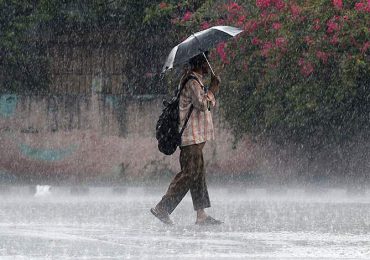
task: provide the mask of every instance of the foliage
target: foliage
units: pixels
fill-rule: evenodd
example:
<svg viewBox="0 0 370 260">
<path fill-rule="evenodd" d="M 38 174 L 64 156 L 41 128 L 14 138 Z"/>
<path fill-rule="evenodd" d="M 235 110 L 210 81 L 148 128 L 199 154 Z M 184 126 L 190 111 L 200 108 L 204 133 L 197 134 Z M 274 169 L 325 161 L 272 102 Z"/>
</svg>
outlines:
<svg viewBox="0 0 370 260">
<path fill-rule="evenodd" d="M 36 9 L 43 5 L 43 1 L 36 3 L 33 1 L 22 1 L 0 0 L 0 6 L 0 79 L 2 83 L 0 90 L 3 92 L 30 91 L 35 90 L 35 87 L 42 89 L 46 87 L 48 83 L 47 78 L 47 69 L 43 46 L 37 43 L 34 38 L 34 29 L 39 22 L 48 18 Z"/>
<path fill-rule="evenodd" d="M 240 136 L 247 132 L 256 135 L 269 136 L 279 142 L 291 141 L 313 147 L 325 146 L 330 143 L 341 143 L 352 137 L 358 132 L 365 132 L 369 130 L 370 100 L 370 64 L 369 60 L 370 46 L 370 2 L 362 0 L 341 2 L 341 0 L 285 1 L 281 0 L 231 1 L 215 1 L 206 2 L 195 11 L 190 11 L 177 21 L 178 25 L 191 30 L 207 28 L 214 25 L 231 25 L 243 28 L 244 32 L 236 40 L 219 44 L 214 55 L 216 62 L 224 67 L 222 74 L 224 85 L 222 92 L 222 109 L 236 136 Z"/>
<path fill-rule="evenodd" d="M 159 71 L 169 50 L 177 43 L 193 32 L 215 25 L 232 25 L 243 28 L 244 32 L 233 41 L 221 43 L 211 55 L 217 71 L 221 71 L 224 85 L 221 92 L 223 113 L 237 137 L 246 133 L 272 137 L 277 141 L 283 142 L 287 140 L 312 146 L 344 142 L 358 132 L 369 131 L 370 66 L 369 62 L 370 40 L 370 6 L 368 1 L 316 0 L 258 0 L 254 1 L 204 0 L 200 1 L 186 0 L 177 1 L 171 0 L 162 1 L 96 0 L 92 1 L 84 0 L 42 0 L 34 1 L 0 0 L 0 77 L 2 91 L 47 91 L 48 79 L 48 63 L 45 53 L 46 44 L 44 33 L 49 32 L 52 36 L 84 31 L 108 31 L 113 28 L 126 32 L 127 62 L 126 72 L 130 83 L 138 88 L 133 94 L 158 93 L 162 90 L 155 85 L 148 87 L 148 80 Z"/>
<path fill-rule="evenodd" d="M 162 90 L 153 85 L 147 83 L 159 69 L 168 49 L 162 48 L 162 46 L 169 46 L 174 42 L 169 33 L 172 25 L 166 17 L 155 19 L 148 19 L 146 10 L 160 1 L 140 0 L 135 1 L 123 0 L 96 0 L 92 1 L 84 0 L 43 0 L 31 1 L 9 0 L 0 0 L 0 65 L 2 69 L 0 74 L 1 88 L 2 92 L 46 92 L 48 87 L 48 61 L 45 49 L 50 45 L 50 41 L 61 35 L 70 37 L 71 41 L 87 33 L 100 33 L 108 35 L 114 31 L 120 31 L 125 32 L 124 46 L 128 50 L 124 52 L 126 63 L 125 73 L 133 90 L 133 94 L 144 94 L 148 92 L 154 93 Z"/>
</svg>

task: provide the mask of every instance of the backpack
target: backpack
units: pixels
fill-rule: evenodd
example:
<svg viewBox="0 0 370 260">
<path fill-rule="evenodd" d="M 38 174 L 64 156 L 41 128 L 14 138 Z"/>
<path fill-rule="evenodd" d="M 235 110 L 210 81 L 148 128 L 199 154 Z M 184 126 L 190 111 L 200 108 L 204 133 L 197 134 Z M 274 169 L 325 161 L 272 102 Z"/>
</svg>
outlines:
<svg viewBox="0 0 370 260">
<path fill-rule="evenodd" d="M 175 152 L 177 148 L 181 143 L 181 138 L 183 131 L 184 131 L 193 109 L 193 105 L 191 105 L 190 109 L 187 115 L 183 127 L 179 132 L 179 125 L 180 121 L 179 114 L 179 101 L 181 92 L 185 85 L 190 79 L 194 79 L 198 81 L 196 77 L 189 75 L 182 82 L 179 88 L 177 93 L 169 102 L 165 100 L 163 102 L 164 108 L 157 122 L 156 127 L 156 138 L 158 141 L 158 150 L 166 155 L 171 155 Z"/>
</svg>

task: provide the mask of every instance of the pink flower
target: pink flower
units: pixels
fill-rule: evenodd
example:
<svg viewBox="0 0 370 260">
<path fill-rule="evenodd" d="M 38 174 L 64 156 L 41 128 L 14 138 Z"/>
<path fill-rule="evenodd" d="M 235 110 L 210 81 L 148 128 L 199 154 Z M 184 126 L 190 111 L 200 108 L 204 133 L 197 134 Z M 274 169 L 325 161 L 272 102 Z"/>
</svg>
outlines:
<svg viewBox="0 0 370 260">
<path fill-rule="evenodd" d="M 360 11 L 364 11 L 365 9 L 365 4 L 361 2 L 359 2 L 355 4 L 355 10 Z"/>
<path fill-rule="evenodd" d="M 339 40 L 338 35 L 332 35 L 334 36 L 330 39 L 330 43 L 333 45 L 337 45 L 339 42 Z"/>
<path fill-rule="evenodd" d="M 320 19 L 315 19 L 314 22 L 313 28 L 316 32 L 317 31 L 321 29 L 320 23 Z"/>
<path fill-rule="evenodd" d="M 363 3 L 364 2 L 359 2 L 355 4 L 355 10 L 359 11 L 360 12 L 369 12 L 370 14 L 370 1 L 368 0 L 367 4 Z"/>
<path fill-rule="evenodd" d="M 341 16 L 335 15 L 332 19 L 332 20 L 339 21 L 341 20 Z"/>
<path fill-rule="evenodd" d="M 309 36 L 305 36 L 304 39 L 305 43 L 308 45 L 312 45 L 314 42 L 313 38 Z"/>
<path fill-rule="evenodd" d="M 260 15 L 260 20 L 261 18 L 264 22 L 268 22 L 274 20 L 277 16 L 278 15 L 273 13 L 266 11 L 268 10 L 263 10 L 265 11 L 262 11 Z"/>
<path fill-rule="evenodd" d="M 261 9 L 265 9 L 269 7 L 270 7 L 271 4 L 271 0 L 256 0 L 256 6 Z"/>
<path fill-rule="evenodd" d="M 252 33 L 257 29 L 258 25 L 256 21 L 251 20 L 249 21 L 245 24 L 244 29 L 250 33 Z"/>
<path fill-rule="evenodd" d="M 277 10 L 281 10 L 285 8 L 285 3 L 281 0 L 273 0 L 273 3 L 275 7 Z"/>
<path fill-rule="evenodd" d="M 336 8 L 341 9 L 343 8 L 343 4 L 342 0 L 333 0 L 333 4 Z"/>
<path fill-rule="evenodd" d="M 234 2 L 231 2 L 228 6 L 227 4 L 227 9 L 229 12 L 233 12 L 234 13 L 241 10 L 242 8 L 241 6 Z"/>
<path fill-rule="evenodd" d="M 244 15 L 242 15 L 238 17 L 237 25 L 240 26 L 242 26 L 244 23 L 246 19 L 246 16 Z"/>
<path fill-rule="evenodd" d="M 329 56 L 326 52 L 321 51 L 317 51 L 316 53 L 316 57 L 320 60 L 325 64 L 327 64 L 327 63 Z"/>
<path fill-rule="evenodd" d="M 275 45 L 280 48 L 282 48 L 286 46 L 287 42 L 287 40 L 283 37 L 279 37 L 275 39 Z"/>
<path fill-rule="evenodd" d="M 201 27 L 202 30 L 208 29 L 210 26 L 210 25 L 207 21 L 203 21 L 205 22 L 202 22 Z"/>
<path fill-rule="evenodd" d="M 267 42 L 263 44 L 261 52 L 261 56 L 266 57 L 268 57 L 270 50 L 273 46 L 273 44 L 271 42 Z"/>
<path fill-rule="evenodd" d="M 262 42 L 261 41 L 258 37 L 254 37 L 251 42 L 253 46 L 254 45 L 258 45 Z"/>
<path fill-rule="evenodd" d="M 369 41 L 365 43 L 361 49 L 361 53 L 364 54 L 366 53 L 369 48 L 370 50 L 370 41 Z"/>
<path fill-rule="evenodd" d="M 220 57 L 224 63 L 228 63 L 227 56 L 225 51 L 226 43 L 224 42 L 222 42 L 217 45 L 216 50 Z"/>
<path fill-rule="evenodd" d="M 193 14 L 189 11 L 186 11 L 184 15 L 182 20 L 185 21 L 189 21 L 191 19 L 192 15 Z"/>
<path fill-rule="evenodd" d="M 272 24 L 272 28 L 275 30 L 277 30 L 281 29 L 282 26 L 281 23 L 277 22 L 275 22 Z"/>
<path fill-rule="evenodd" d="M 338 30 L 339 30 L 339 25 L 331 20 L 330 19 L 327 23 L 327 33 L 332 33 Z"/>
<path fill-rule="evenodd" d="M 309 63 L 307 63 L 301 68 L 301 72 L 304 76 L 308 77 L 309 75 L 313 73 L 314 69 L 313 65 L 312 64 L 308 62 Z"/>
<path fill-rule="evenodd" d="M 301 74 L 305 76 L 306 77 L 307 77 L 313 73 L 314 69 L 313 64 L 308 61 L 307 61 L 302 58 L 300 58 L 298 62 L 299 67 L 300 65 L 300 70 Z"/>
<path fill-rule="evenodd" d="M 291 13 L 293 17 L 295 17 L 299 16 L 301 12 L 301 8 L 297 5 L 293 4 L 290 9 L 291 9 Z"/>
<path fill-rule="evenodd" d="M 225 20 L 223 19 L 217 19 L 216 24 L 217 25 L 224 25 L 225 24 Z"/>
</svg>

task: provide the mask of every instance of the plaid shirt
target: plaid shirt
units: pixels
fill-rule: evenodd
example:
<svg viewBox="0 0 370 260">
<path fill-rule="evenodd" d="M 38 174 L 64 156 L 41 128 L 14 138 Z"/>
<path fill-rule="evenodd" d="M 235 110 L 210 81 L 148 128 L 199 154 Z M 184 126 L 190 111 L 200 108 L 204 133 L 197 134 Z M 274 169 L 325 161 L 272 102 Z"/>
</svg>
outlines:
<svg viewBox="0 0 370 260">
<path fill-rule="evenodd" d="M 180 117 L 180 122 L 179 131 L 181 129 L 192 104 L 194 108 L 190 118 L 182 135 L 182 141 L 181 146 L 185 146 L 189 145 L 202 143 L 210 140 L 214 140 L 214 131 L 211 111 L 207 108 L 215 106 L 215 97 L 211 91 L 205 92 L 204 86 L 202 80 L 202 75 L 192 72 L 191 75 L 195 76 L 199 81 L 192 79 L 188 80 L 183 89 L 180 95 L 179 105 Z"/>
</svg>

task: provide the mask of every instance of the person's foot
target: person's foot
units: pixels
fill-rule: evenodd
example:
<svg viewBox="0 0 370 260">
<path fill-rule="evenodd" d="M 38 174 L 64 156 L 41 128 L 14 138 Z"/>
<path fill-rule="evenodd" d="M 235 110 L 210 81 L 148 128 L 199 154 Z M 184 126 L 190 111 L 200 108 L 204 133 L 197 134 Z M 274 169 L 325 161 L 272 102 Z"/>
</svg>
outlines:
<svg viewBox="0 0 370 260">
<path fill-rule="evenodd" d="M 219 220 L 215 219 L 210 216 L 206 216 L 205 218 L 201 219 L 197 219 L 196 223 L 194 224 L 199 225 L 218 225 L 223 224 L 223 222 Z"/>
<path fill-rule="evenodd" d="M 169 225 L 173 225 L 173 223 L 169 216 L 169 215 L 166 211 L 158 209 L 156 206 L 155 208 L 151 208 L 150 211 L 152 214 L 162 222 L 165 224 Z"/>
</svg>

